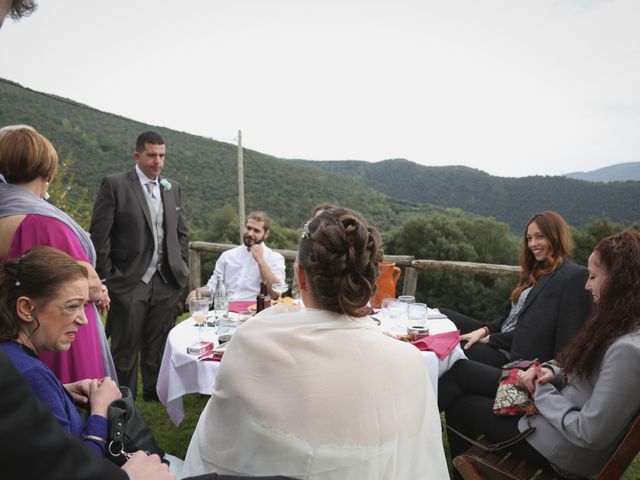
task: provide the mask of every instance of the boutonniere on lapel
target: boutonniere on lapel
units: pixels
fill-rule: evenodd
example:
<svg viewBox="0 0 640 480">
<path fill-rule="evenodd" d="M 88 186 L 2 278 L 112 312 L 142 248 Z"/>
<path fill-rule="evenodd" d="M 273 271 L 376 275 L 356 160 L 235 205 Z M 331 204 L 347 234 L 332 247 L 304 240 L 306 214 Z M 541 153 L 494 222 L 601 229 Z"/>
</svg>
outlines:
<svg viewBox="0 0 640 480">
<path fill-rule="evenodd" d="M 168 191 L 171 190 L 172 185 L 171 184 L 167 179 L 162 179 L 161 181 L 160 179 L 160 184 L 164 190 Z"/>
</svg>

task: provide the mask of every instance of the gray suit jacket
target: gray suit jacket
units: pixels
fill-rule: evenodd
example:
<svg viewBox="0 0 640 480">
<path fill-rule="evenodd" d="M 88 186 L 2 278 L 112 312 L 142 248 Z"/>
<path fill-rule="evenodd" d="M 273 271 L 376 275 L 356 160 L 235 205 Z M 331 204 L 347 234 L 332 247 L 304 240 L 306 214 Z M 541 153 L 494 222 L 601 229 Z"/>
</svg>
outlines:
<svg viewBox="0 0 640 480">
<path fill-rule="evenodd" d="M 534 394 L 534 400 L 540 414 L 534 416 L 531 423 L 537 430 L 526 439 L 537 450 L 553 463 L 566 470 L 589 478 L 595 476 L 604 465 L 622 439 L 640 409 L 640 331 L 619 337 L 607 350 L 599 367 L 592 378 L 569 381 L 563 389 L 559 390 L 552 384 L 538 385 Z M 527 427 L 524 418 L 518 423 L 521 431 Z"/>
<path fill-rule="evenodd" d="M 90 232 L 97 254 L 96 269 L 101 278 L 106 278 L 109 289 L 116 294 L 122 294 L 131 290 L 142 278 L 152 258 L 154 247 L 153 232 L 149 207 L 135 169 L 128 172 L 111 175 L 103 179 L 94 207 L 91 221 Z M 185 213 L 181 201 L 181 185 L 173 180 L 166 179 L 171 183 L 171 190 L 160 187 L 164 210 L 165 250 L 166 254 L 162 272 L 166 280 L 177 288 L 185 286 L 188 275 L 188 232 Z"/>
</svg>

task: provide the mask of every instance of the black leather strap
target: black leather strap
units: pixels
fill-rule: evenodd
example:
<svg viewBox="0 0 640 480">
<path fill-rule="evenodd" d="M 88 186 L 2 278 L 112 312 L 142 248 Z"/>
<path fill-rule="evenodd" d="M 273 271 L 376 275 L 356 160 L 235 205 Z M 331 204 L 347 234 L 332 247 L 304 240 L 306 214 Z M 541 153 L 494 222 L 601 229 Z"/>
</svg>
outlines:
<svg viewBox="0 0 640 480">
<path fill-rule="evenodd" d="M 535 431 L 535 427 L 531 426 L 528 417 L 524 417 L 527 419 L 528 427 L 527 429 L 521 432 L 513 438 L 491 444 L 482 443 L 463 434 L 447 424 L 446 427 L 452 432 L 471 444 L 487 452 L 493 452 L 505 449 L 521 441 L 530 435 Z"/>
</svg>

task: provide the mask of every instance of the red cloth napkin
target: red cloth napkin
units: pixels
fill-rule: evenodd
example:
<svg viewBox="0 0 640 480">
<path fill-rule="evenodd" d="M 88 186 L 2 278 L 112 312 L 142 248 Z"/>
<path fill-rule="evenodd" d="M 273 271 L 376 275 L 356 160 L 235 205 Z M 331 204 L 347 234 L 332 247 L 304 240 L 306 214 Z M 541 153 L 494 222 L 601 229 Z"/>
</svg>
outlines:
<svg viewBox="0 0 640 480">
<path fill-rule="evenodd" d="M 217 352 L 208 352 L 199 357 L 199 361 L 217 361 L 217 362 L 221 361 L 221 359 L 223 355 L 223 353 Z"/>
<path fill-rule="evenodd" d="M 433 351 L 440 360 L 443 360 L 447 357 L 460 341 L 460 330 L 448 332 L 439 334 L 426 336 L 412 342 L 420 351 Z"/>
<path fill-rule="evenodd" d="M 228 307 L 229 311 L 232 312 L 237 313 L 248 310 L 248 307 L 255 304 L 257 302 L 253 301 L 232 301 L 234 302 L 229 302 Z"/>
</svg>

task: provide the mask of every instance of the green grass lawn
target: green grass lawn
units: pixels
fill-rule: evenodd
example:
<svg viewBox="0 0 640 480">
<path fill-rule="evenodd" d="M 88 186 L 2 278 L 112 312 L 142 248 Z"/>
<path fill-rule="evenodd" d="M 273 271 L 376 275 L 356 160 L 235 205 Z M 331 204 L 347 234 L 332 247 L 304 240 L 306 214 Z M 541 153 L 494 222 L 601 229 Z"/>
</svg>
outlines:
<svg viewBox="0 0 640 480">
<path fill-rule="evenodd" d="M 183 396 L 185 416 L 181 424 L 176 427 L 170 419 L 163 406 L 159 403 L 143 401 L 138 397 L 137 404 L 145 419 L 149 425 L 162 449 L 180 458 L 184 458 L 193 432 L 197 423 L 200 414 L 210 397 L 197 394 Z M 628 469 L 622 479 L 627 480 L 635 480 L 640 479 L 640 454 Z M 448 446 L 445 435 L 445 448 L 448 457 Z M 451 468 L 449 457 L 449 468 Z"/>
<path fill-rule="evenodd" d="M 142 400 L 140 395 L 137 401 L 137 405 L 152 431 L 161 448 L 167 452 L 180 458 L 184 458 L 193 432 L 201 412 L 204 408 L 209 397 L 198 394 L 191 394 L 183 397 L 185 417 L 177 428 L 170 419 L 164 407 L 159 402 L 146 402 Z M 626 480 L 640 480 L 640 456 L 639 454 L 621 479 Z M 448 444 L 445 436 L 445 448 L 448 456 Z M 140 383 L 138 391 L 142 391 Z M 452 468 L 449 458 L 449 468 Z"/>
<path fill-rule="evenodd" d="M 169 417 L 164 407 L 159 402 L 146 402 L 142 400 L 142 395 L 138 396 L 136 403 L 142 414 L 152 431 L 160 447 L 167 452 L 180 458 L 184 458 L 192 435 L 200 415 L 210 397 L 198 394 L 191 394 L 183 397 L 184 410 L 185 416 L 179 426 L 175 426 Z M 176 324 L 189 317 L 188 312 L 179 317 Z M 142 392 L 141 378 L 138 374 L 138 392 Z"/>
</svg>

